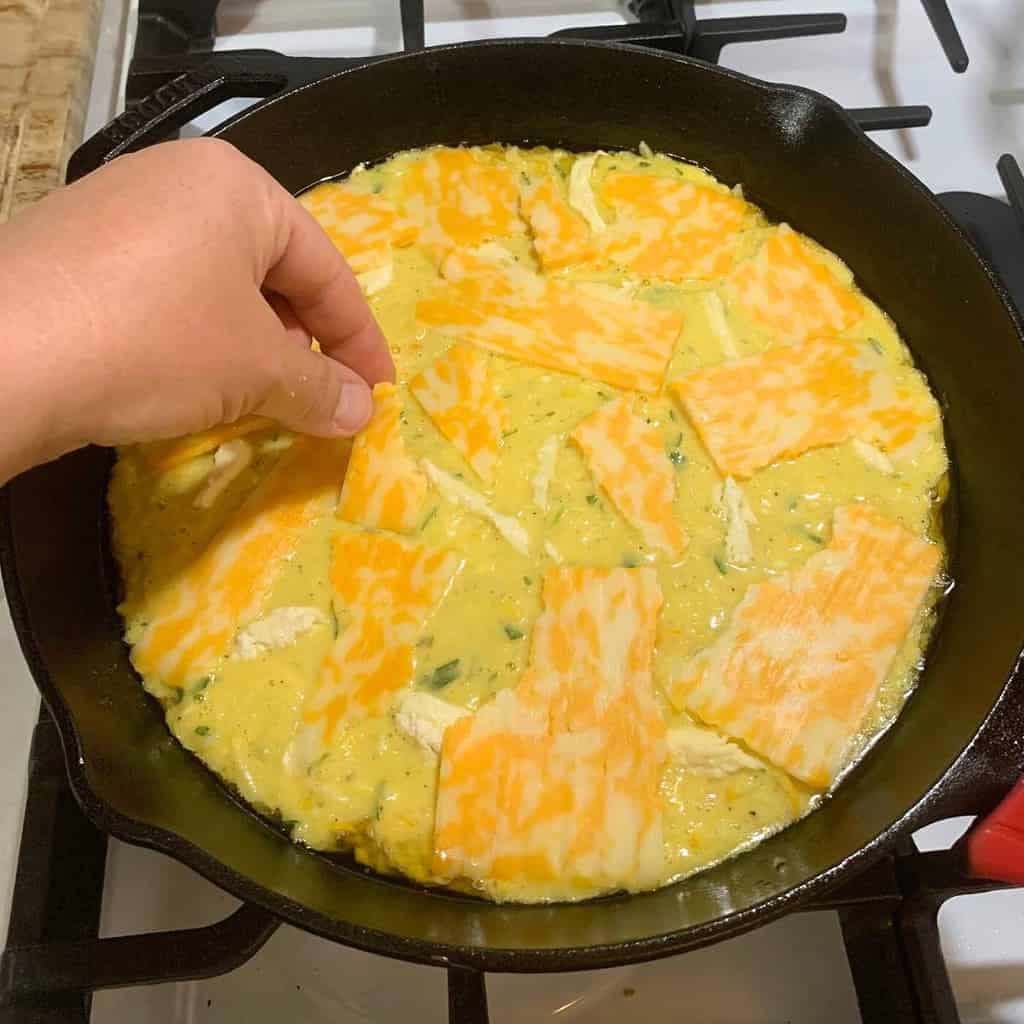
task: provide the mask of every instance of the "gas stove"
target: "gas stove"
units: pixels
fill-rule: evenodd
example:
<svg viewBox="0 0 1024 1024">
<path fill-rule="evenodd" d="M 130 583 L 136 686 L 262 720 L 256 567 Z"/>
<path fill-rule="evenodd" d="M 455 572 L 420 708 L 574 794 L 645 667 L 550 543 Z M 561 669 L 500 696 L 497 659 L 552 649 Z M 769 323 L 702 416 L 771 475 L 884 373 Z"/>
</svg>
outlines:
<svg viewBox="0 0 1024 1024">
<path fill-rule="evenodd" d="M 3 725 L 8 829 L 0 846 L 0 868 L 16 874 L 0 981 L 0 1024 L 265 1022 L 466 1021 L 502 1024 L 560 1019 L 600 1024 L 628 1015 L 652 1024 L 683 1019 L 730 1024 L 778 1022 L 852 1024 L 1024 1024 L 1024 893 L 962 878 L 955 843 L 970 819 L 939 821 L 827 899 L 739 938 L 652 964 L 564 975 L 482 976 L 384 960 L 318 939 L 239 902 L 163 855 L 107 840 L 83 818 L 68 789 L 55 728 L 43 712 L 33 737 L 23 829 L 19 829 L 28 728 L 36 698 L 6 618 L 0 627 L 0 663 L 12 668 L 15 705 Z M 842 102 L 873 137 L 938 193 L 1024 311 L 1024 181 L 1010 151 L 1024 135 L 1024 81 L 1015 75 L 1024 41 L 1017 0 L 960 0 L 954 21 L 944 0 L 851 0 L 808 11 L 800 0 L 638 0 L 626 5 L 590 0 L 426 0 L 354 1 L 224 0 L 107 0 L 87 132 L 177 74 L 201 65 L 208 50 L 276 51 L 315 58 L 365 58 L 402 49 L 471 39 L 562 34 L 613 39 L 683 52 L 767 79 L 809 86 Z M 186 135 L 205 131 L 255 100 L 232 100 L 182 129 Z"/>
</svg>

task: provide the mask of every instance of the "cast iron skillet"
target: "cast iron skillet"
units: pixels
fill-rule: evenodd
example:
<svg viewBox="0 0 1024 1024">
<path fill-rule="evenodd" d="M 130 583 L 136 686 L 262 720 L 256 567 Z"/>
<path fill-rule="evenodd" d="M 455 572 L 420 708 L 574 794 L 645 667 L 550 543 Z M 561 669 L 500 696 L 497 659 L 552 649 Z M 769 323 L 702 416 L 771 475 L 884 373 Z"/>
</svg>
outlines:
<svg viewBox="0 0 1024 1024">
<path fill-rule="evenodd" d="M 551 907 L 497 906 L 376 876 L 299 848 L 239 804 L 169 736 L 157 706 L 147 698 L 129 664 L 113 602 L 118 586 L 108 553 L 105 493 L 111 456 L 97 449 L 81 451 L 14 480 L 4 495 L 2 567 L 8 598 L 27 660 L 62 735 L 72 787 L 92 821 L 113 835 L 167 852 L 238 896 L 310 931 L 368 950 L 424 962 L 511 971 L 595 968 L 679 952 L 761 924 L 851 875 L 912 828 L 950 814 L 986 812 L 1003 796 L 1019 770 L 1024 720 L 1019 662 L 1024 631 L 1024 483 L 1019 445 L 1024 433 L 1024 359 L 1020 325 L 975 252 L 924 187 L 872 143 L 836 104 L 810 91 L 767 84 L 691 60 L 623 47 L 560 41 L 506 41 L 430 49 L 335 73 L 287 91 L 217 130 L 293 191 L 407 148 L 439 143 L 540 143 L 580 150 L 635 148 L 640 141 L 703 164 L 726 183 L 742 182 L 748 198 L 835 250 L 850 264 L 864 290 L 892 315 L 942 400 L 956 471 L 956 516 L 948 522 L 956 579 L 918 691 L 893 728 L 820 810 L 756 849 L 695 878 L 651 894 Z M 153 141 L 229 94 L 264 95 L 325 71 L 321 65 L 264 57 L 243 65 L 222 58 L 211 70 L 177 79 L 81 149 L 70 171 L 74 177 L 119 153 Z"/>
</svg>

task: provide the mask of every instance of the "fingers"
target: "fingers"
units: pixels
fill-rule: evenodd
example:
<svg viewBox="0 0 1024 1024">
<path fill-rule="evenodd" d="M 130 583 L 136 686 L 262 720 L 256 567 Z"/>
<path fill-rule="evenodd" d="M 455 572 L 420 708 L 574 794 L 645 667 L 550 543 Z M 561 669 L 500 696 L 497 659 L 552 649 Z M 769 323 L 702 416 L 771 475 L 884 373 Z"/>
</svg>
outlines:
<svg viewBox="0 0 1024 1024">
<path fill-rule="evenodd" d="M 305 329 L 318 340 L 324 353 L 351 368 L 371 385 L 394 379 L 395 369 L 386 340 L 369 307 L 350 268 L 312 216 L 282 189 L 275 189 L 272 201 L 278 232 L 274 261 L 265 278 L 264 286 L 284 297 Z"/>
</svg>

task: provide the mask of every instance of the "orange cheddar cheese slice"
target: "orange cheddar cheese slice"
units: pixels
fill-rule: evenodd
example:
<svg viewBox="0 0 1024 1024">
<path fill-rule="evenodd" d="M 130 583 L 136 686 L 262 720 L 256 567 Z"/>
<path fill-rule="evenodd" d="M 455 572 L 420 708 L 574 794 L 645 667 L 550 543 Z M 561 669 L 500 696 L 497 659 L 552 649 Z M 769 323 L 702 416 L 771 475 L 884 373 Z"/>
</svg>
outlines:
<svg viewBox="0 0 1024 1024">
<path fill-rule="evenodd" d="M 821 789 L 829 785 L 841 767 L 846 753 L 923 602 L 940 564 L 940 549 L 865 504 L 839 508 L 834 515 L 833 537 L 828 547 L 810 557 L 803 568 L 750 587 L 733 613 L 730 623 L 711 646 L 693 657 L 671 687 L 672 702 L 734 737 L 803 782 Z"/>
<path fill-rule="evenodd" d="M 519 213 L 519 192 L 516 174 L 506 165 L 486 162 L 468 149 L 443 149 L 429 152 L 410 166 L 402 178 L 401 193 L 406 213 L 418 225 L 420 242 L 433 250 L 439 259 L 452 249 L 475 246 L 492 239 L 520 235 L 526 230 Z"/>
<path fill-rule="evenodd" d="M 594 257 L 597 251 L 589 225 L 568 201 L 563 185 L 553 177 L 546 177 L 524 189 L 522 197 L 522 212 L 528 223 L 533 237 L 533 244 L 544 270 L 555 271 L 574 263 L 584 262 Z"/>
<path fill-rule="evenodd" d="M 428 487 L 427 480 L 408 453 L 400 430 L 401 398 L 395 384 L 379 383 L 373 389 L 374 411 L 368 424 L 355 438 L 337 509 L 340 518 L 374 529 L 383 529 L 409 533 L 419 522 Z"/>
<path fill-rule="evenodd" d="M 492 384 L 488 370 L 488 358 L 478 348 L 457 342 L 438 360 L 410 381 L 410 390 L 444 436 L 449 439 L 477 474 L 486 482 L 492 482 L 504 436 L 511 422 L 507 406 Z"/>
<path fill-rule="evenodd" d="M 737 300 L 755 319 L 788 340 L 801 341 L 816 335 L 836 336 L 858 322 L 864 314 L 863 305 L 851 286 L 839 279 L 835 273 L 796 232 L 784 224 L 773 230 L 754 257 L 738 265 L 730 276 L 729 283 Z"/>
<path fill-rule="evenodd" d="M 300 201 L 319 223 L 335 245 L 344 255 L 355 273 L 362 274 L 391 263 L 392 247 L 405 247 L 416 241 L 418 233 L 417 225 L 403 215 L 395 205 L 380 196 L 347 183 L 329 182 L 316 187 L 300 196 Z"/>
<path fill-rule="evenodd" d="M 693 372 L 670 384 L 722 474 L 743 478 L 779 460 L 793 458 L 813 448 L 842 443 L 854 437 L 878 445 L 897 459 L 918 451 L 937 422 L 940 413 L 926 386 L 915 379 L 897 380 L 883 359 L 867 344 L 841 339 L 815 339 L 800 345 L 781 346 L 752 357 L 725 362 Z"/>
<path fill-rule="evenodd" d="M 676 485 L 675 474 L 666 453 L 664 442 L 658 430 L 632 411 L 633 396 L 622 396 L 609 402 L 579 423 L 570 435 L 582 451 L 595 478 L 627 521 L 640 531 L 646 544 L 673 557 L 680 555 L 686 546 L 686 536 L 673 514 Z"/>
<path fill-rule="evenodd" d="M 738 196 L 675 178 L 623 172 L 607 174 L 600 188 L 601 199 L 616 213 L 615 223 L 602 237 L 601 248 L 607 258 L 637 275 L 673 280 L 720 278 L 730 271 L 735 259 L 735 242 L 751 216 L 752 207 Z"/>
<path fill-rule="evenodd" d="M 658 787 L 667 752 L 664 722 L 652 690 L 651 661 L 662 595 L 653 569 L 550 569 L 544 581 L 544 610 L 533 630 L 530 665 L 517 687 L 502 691 L 475 714 L 450 724 L 443 737 L 435 820 L 434 870 L 441 878 L 466 878 L 500 898 L 503 885 L 542 886 L 553 897 L 623 888 L 640 889 L 658 884 L 663 869 L 662 816 Z"/>
<path fill-rule="evenodd" d="M 200 456 L 211 453 L 227 442 L 273 427 L 274 421 L 258 415 L 246 415 L 231 423 L 219 425 L 208 430 L 172 440 L 155 442 L 144 446 L 140 449 L 146 463 L 153 472 L 162 473 Z"/>
<path fill-rule="evenodd" d="M 344 469 L 344 450 L 336 443 L 299 436 L 239 509 L 234 513 L 199 556 L 172 581 L 159 599 L 153 615 L 132 652 L 132 661 L 141 675 L 177 689 L 208 674 L 229 649 L 237 631 L 256 618 L 284 563 L 292 556 L 310 525 L 333 510 Z"/>
<path fill-rule="evenodd" d="M 447 592 L 464 562 L 456 553 L 384 534 L 345 530 L 335 538 L 330 576 L 340 631 L 321 668 L 318 685 L 303 707 L 301 725 L 293 746 L 292 763 L 304 763 L 320 755 L 339 722 L 384 714 L 393 696 L 413 680 L 415 646 L 428 619 Z"/>
<path fill-rule="evenodd" d="M 446 282 L 416 307 L 418 320 L 449 335 L 527 363 L 604 382 L 625 389 L 654 392 L 660 389 L 664 373 L 682 324 L 681 314 L 626 297 L 611 288 L 546 279 L 484 251 L 454 253 L 442 266 Z"/>
</svg>

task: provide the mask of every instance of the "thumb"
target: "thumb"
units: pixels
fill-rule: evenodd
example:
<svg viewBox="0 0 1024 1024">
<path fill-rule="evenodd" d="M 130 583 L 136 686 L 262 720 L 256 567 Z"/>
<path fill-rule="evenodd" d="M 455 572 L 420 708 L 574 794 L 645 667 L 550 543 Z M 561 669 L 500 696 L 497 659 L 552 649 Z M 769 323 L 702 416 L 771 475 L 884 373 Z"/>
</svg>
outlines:
<svg viewBox="0 0 1024 1024">
<path fill-rule="evenodd" d="M 353 435 L 368 422 L 372 411 L 371 391 L 365 380 L 345 365 L 289 339 L 274 347 L 269 366 L 269 383 L 254 411 L 275 420 L 296 431 L 320 437 L 341 437 Z"/>
</svg>

